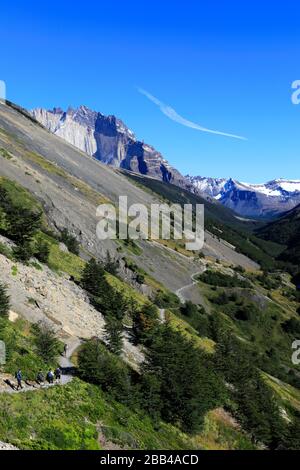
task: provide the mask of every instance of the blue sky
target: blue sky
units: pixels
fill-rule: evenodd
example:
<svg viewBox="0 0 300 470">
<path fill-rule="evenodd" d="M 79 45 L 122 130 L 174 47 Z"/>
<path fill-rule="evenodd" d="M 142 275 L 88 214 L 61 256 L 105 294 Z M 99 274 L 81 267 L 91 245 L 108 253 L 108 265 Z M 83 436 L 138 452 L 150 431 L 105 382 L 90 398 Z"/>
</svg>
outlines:
<svg viewBox="0 0 300 470">
<path fill-rule="evenodd" d="M 237 178 L 242 181 L 261 182 L 281 177 L 300 180 L 299 149 L 300 106 L 291 103 L 291 83 L 300 78 L 300 38 L 299 19 L 300 7 L 297 2 L 223 1 L 206 2 L 193 0 L 135 1 L 43 2 L 30 1 L 2 3 L 0 36 L 1 44 L 0 79 L 6 82 L 8 98 L 28 108 L 76 105 L 84 104 L 105 114 L 116 114 L 134 131 L 138 138 L 153 145 L 175 166 L 184 174 Z M 161 102 L 167 104 L 186 120 L 206 128 L 245 137 L 246 140 L 201 131 L 171 120 L 156 104 L 138 91 L 139 86 Z"/>
</svg>

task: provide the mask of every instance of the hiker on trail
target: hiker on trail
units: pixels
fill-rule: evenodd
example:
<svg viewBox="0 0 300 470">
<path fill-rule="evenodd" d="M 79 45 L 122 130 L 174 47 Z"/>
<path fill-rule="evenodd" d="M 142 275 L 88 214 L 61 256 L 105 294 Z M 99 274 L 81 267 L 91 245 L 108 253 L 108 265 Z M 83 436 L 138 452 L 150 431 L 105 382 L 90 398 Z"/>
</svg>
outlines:
<svg viewBox="0 0 300 470">
<path fill-rule="evenodd" d="M 41 370 L 39 370 L 39 371 L 36 378 L 36 382 L 40 385 L 44 383 L 45 379 L 43 374 Z"/>
<path fill-rule="evenodd" d="M 60 380 L 61 378 L 61 373 L 62 373 L 60 368 L 58 367 L 57 367 L 54 373 L 55 374 L 55 378 L 56 380 Z"/>
<path fill-rule="evenodd" d="M 68 346 L 66 343 L 64 346 L 64 352 L 65 358 L 67 356 Z"/>
<path fill-rule="evenodd" d="M 23 389 L 22 382 L 22 373 L 20 369 L 16 372 L 15 377 L 17 380 L 17 386 L 16 390 Z"/>
<path fill-rule="evenodd" d="M 53 384 L 54 380 L 54 375 L 52 370 L 50 368 L 47 374 L 47 380 L 49 384 Z"/>
</svg>

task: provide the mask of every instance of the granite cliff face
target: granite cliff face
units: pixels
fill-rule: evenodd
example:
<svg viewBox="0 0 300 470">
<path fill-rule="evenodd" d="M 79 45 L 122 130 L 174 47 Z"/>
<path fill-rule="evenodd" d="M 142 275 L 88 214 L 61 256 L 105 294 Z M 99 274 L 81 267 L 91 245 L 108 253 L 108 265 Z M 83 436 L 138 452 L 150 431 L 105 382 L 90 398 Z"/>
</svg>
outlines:
<svg viewBox="0 0 300 470">
<path fill-rule="evenodd" d="M 40 108 L 32 110 L 31 113 L 34 117 L 39 122 L 51 132 L 65 140 L 86 153 L 109 165 L 161 179 L 166 182 L 170 182 L 180 185 L 185 185 L 185 178 L 163 158 L 162 155 L 151 146 L 137 140 L 133 132 L 120 120 L 114 116 L 105 116 L 99 112 L 93 111 L 83 105 L 76 109 L 69 108 L 66 112 L 59 108 L 55 108 L 50 111 Z"/>
</svg>

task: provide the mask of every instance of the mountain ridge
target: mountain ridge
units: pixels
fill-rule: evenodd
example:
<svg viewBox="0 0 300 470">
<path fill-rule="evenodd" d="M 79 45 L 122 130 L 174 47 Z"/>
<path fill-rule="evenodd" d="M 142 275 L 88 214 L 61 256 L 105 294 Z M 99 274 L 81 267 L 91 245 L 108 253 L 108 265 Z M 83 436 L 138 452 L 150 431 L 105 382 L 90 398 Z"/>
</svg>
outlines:
<svg viewBox="0 0 300 470">
<path fill-rule="evenodd" d="M 201 193 L 218 201 L 242 216 L 253 218 L 274 218 L 292 209 L 300 203 L 300 180 L 287 180 L 280 178 L 272 180 L 264 184 L 254 184 L 246 183 L 230 178 L 210 178 L 198 176 L 191 176 L 187 175 L 186 178 L 195 188 L 196 192 Z"/>
<path fill-rule="evenodd" d="M 83 105 L 75 109 L 70 107 L 65 111 L 58 107 L 51 110 L 46 110 L 42 108 L 37 108 L 30 111 L 31 115 L 48 130 L 86 153 L 107 164 L 146 175 L 154 176 L 166 182 L 172 181 L 180 186 L 185 184 L 185 178 L 175 168 L 170 165 L 156 149 L 150 145 L 138 140 L 132 130 L 127 127 L 124 122 L 113 115 L 106 116 L 100 112 L 94 111 Z"/>
<path fill-rule="evenodd" d="M 300 203 L 300 180 L 292 180 L 276 179 L 263 184 L 249 184 L 230 178 L 210 178 L 198 176 L 184 176 L 164 158 L 162 154 L 152 146 L 137 139 L 133 131 L 120 119 L 113 115 L 106 115 L 82 105 L 76 108 L 70 107 L 65 111 L 59 107 L 55 107 L 51 110 L 37 108 L 30 111 L 30 115 L 50 132 L 61 138 L 91 156 L 104 163 L 113 167 L 156 178 L 166 183 L 171 183 L 212 200 L 229 208 L 239 215 L 247 218 L 270 219 L 275 218 L 288 211 Z"/>
</svg>

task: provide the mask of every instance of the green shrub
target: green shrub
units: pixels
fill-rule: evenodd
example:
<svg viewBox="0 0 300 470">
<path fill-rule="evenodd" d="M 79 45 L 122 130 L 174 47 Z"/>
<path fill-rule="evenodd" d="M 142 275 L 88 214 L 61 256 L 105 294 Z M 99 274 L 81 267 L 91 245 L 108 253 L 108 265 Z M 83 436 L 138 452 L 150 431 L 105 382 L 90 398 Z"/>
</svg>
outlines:
<svg viewBox="0 0 300 470">
<path fill-rule="evenodd" d="M 32 330 L 34 337 L 34 342 L 36 349 L 37 353 L 45 363 L 49 364 L 55 361 L 56 358 L 60 352 L 60 344 L 53 329 L 45 323 L 40 322 L 32 326 Z"/>
<path fill-rule="evenodd" d="M 205 283 L 213 286 L 224 287 L 237 287 L 248 288 L 252 286 L 249 281 L 245 279 L 240 279 L 237 275 L 231 276 L 217 271 L 207 270 L 197 278 L 201 281 Z"/>
<path fill-rule="evenodd" d="M 79 374 L 82 379 L 94 384 L 100 385 L 103 391 L 109 392 L 120 401 L 125 401 L 128 399 L 130 390 L 130 376 L 128 368 L 122 360 L 108 351 L 105 347 L 97 338 L 86 342 L 78 353 L 78 364 Z"/>
<path fill-rule="evenodd" d="M 178 308 L 180 305 L 180 301 L 176 294 L 166 291 L 159 291 L 156 296 L 154 302 L 159 308 Z"/>
<path fill-rule="evenodd" d="M 106 316 L 105 331 L 105 337 L 107 345 L 109 351 L 117 355 L 120 355 L 122 351 L 123 341 L 123 325 L 121 321 L 110 314 Z"/>
<path fill-rule="evenodd" d="M 25 263 L 29 261 L 34 254 L 34 250 L 31 241 L 27 241 L 13 248 L 13 255 L 16 260 Z"/>
<path fill-rule="evenodd" d="M 49 244 L 45 241 L 44 241 L 40 238 L 38 238 L 36 243 L 34 252 L 35 256 L 39 261 L 43 263 L 47 263 L 49 258 L 50 250 Z"/>
<path fill-rule="evenodd" d="M 70 234 L 67 229 L 63 229 L 59 238 L 59 242 L 60 241 L 65 244 L 70 252 L 76 255 L 79 255 L 79 250 L 80 246 L 78 241 L 77 241 L 76 237 Z"/>
<path fill-rule="evenodd" d="M 133 339 L 135 344 L 146 344 L 150 339 L 154 333 L 155 328 L 158 324 L 158 311 L 155 305 L 150 303 L 146 303 L 141 309 L 135 309 L 133 312 L 133 320 L 132 333 Z"/>
<path fill-rule="evenodd" d="M 294 335 L 300 335 L 300 321 L 297 319 L 293 317 L 281 324 L 282 328 L 286 333 Z"/>
<path fill-rule="evenodd" d="M 181 333 L 171 329 L 166 325 L 162 325 L 156 332 L 146 352 L 146 360 L 142 371 L 148 375 L 148 381 L 151 385 L 150 390 L 142 389 L 147 392 L 147 401 L 150 395 L 155 402 L 150 407 L 155 408 L 159 392 L 161 403 L 161 415 L 164 420 L 173 424 L 178 423 L 182 429 L 192 433 L 201 429 L 205 415 L 209 410 L 221 405 L 223 402 L 225 391 L 223 383 L 215 373 L 210 358 L 200 350 L 195 348 Z M 153 380 L 149 380 L 149 373 Z"/>
</svg>

